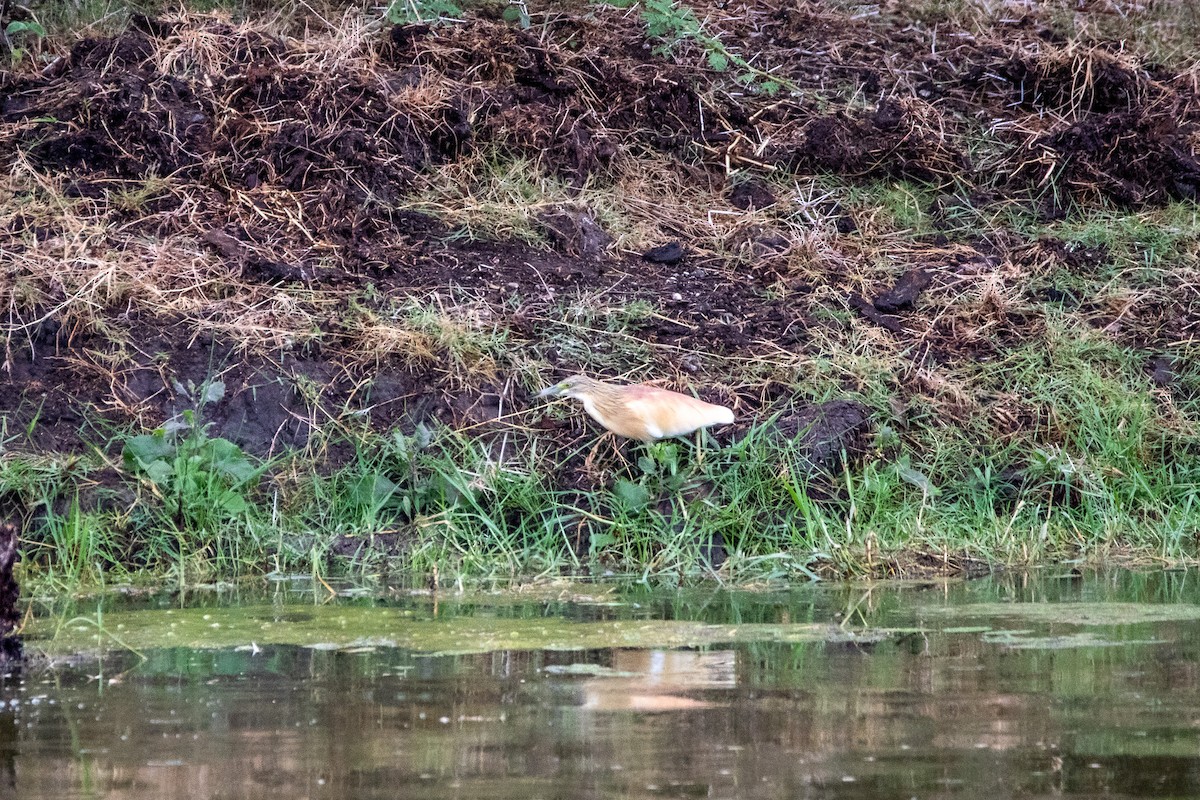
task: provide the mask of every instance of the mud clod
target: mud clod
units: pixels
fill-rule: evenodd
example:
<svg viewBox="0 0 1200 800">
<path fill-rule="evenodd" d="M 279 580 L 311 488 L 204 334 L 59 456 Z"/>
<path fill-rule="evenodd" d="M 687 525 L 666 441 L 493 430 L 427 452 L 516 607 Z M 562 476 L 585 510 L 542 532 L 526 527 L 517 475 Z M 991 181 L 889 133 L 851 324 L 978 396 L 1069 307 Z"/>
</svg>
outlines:
<svg viewBox="0 0 1200 800">
<path fill-rule="evenodd" d="M 870 412 L 867 407 L 857 402 L 848 400 L 834 400 L 819 404 L 803 406 L 780 418 L 773 424 L 770 435 L 783 439 L 794 440 L 802 453 L 814 467 L 828 469 L 836 467 L 843 456 L 854 457 L 864 451 L 867 436 L 871 428 Z"/>
<path fill-rule="evenodd" d="M 934 108 L 914 99 L 907 105 L 891 100 L 884 101 L 874 112 L 853 115 L 843 112 L 817 117 L 804 126 L 794 144 L 782 144 L 769 147 L 766 154 L 770 161 L 791 171 L 804 173 L 827 172 L 856 177 L 883 176 L 908 177 L 924 181 L 938 181 L 941 177 L 970 171 L 965 156 L 927 128 L 926 118 L 938 114 Z"/>
<path fill-rule="evenodd" d="M 542 229 L 548 236 L 558 250 L 568 255 L 594 260 L 602 259 L 612 238 L 596 221 L 591 212 L 583 209 L 558 208 L 546 212 L 537 217 Z"/>
<path fill-rule="evenodd" d="M 1172 199 L 1195 200 L 1200 186 L 1200 164 L 1193 151 L 1192 130 L 1182 127 L 1170 112 L 1150 115 L 1139 109 L 1091 116 L 1036 141 L 1034 147 L 1051 150 L 1056 155 L 1060 178 L 1079 195 L 1099 194 L 1124 205 L 1160 204 Z"/>
<path fill-rule="evenodd" d="M 769 208 L 777 202 L 775 195 L 763 182 L 751 180 L 737 184 L 729 193 L 729 199 L 732 205 L 742 210 L 761 209 Z"/>
<path fill-rule="evenodd" d="M 1154 384 L 1160 387 L 1170 387 L 1175 383 L 1177 378 L 1174 359 L 1164 356 L 1154 356 L 1147 362 L 1147 369 Z"/>
<path fill-rule="evenodd" d="M 856 293 L 851 293 L 848 297 L 848 302 L 851 307 L 867 320 L 894 334 L 904 334 L 903 324 L 897 317 L 880 312 L 873 303 Z"/>
<path fill-rule="evenodd" d="M 933 282 L 933 271 L 922 267 L 918 267 L 909 270 L 901 276 L 893 287 L 877 295 L 872 303 L 875 309 L 885 314 L 893 314 L 899 311 L 912 308 L 915 302 L 920 296 Z"/>
<path fill-rule="evenodd" d="M 680 242 L 670 242 L 665 244 L 651 248 L 644 253 L 642 257 L 645 261 L 658 264 L 671 265 L 680 263 L 687 256 L 687 250 Z"/>
<path fill-rule="evenodd" d="M 858 225 L 852 216 L 843 214 L 837 217 L 835 223 L 835 227 L 839 234 L 850 234 L 858 231 Z"/>
<path fill-rule="evenodd" d="M 249 245 L 226 233 L 216 230 L 210 230 L 201 235 L 202 241 L 210 245 L 229 261 L 238 265 L 243 275 L 257 281 L 295 281 L 305 283 L 312 281 L 314 277 L 309 270 L 270 259 L 251 249 Z"/>
</svg>

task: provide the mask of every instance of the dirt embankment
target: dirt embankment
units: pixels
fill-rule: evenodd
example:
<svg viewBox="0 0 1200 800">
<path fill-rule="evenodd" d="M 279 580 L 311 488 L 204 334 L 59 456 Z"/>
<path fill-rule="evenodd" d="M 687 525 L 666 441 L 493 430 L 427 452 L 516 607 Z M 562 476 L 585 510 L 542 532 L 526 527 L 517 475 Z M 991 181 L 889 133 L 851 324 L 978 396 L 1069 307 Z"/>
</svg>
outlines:
<svg viewBox="0 0 1200 800">
<path fill-rule="evenodd" d="M 19 598 L 19 587 L 14 576 L 14 567 L 18 559 L 18 544 L 19 538 L 17 528 L 12 523 L 0 523 L 0 670 L 20 660 L 23 645 L 15 632 L 21 620 L 21 612 L 18 604 Z"/>
<path fill-rule="evenodd" d="M 651 312 L 627 322 L 623 333 L 648 344 L 660 370 L 713 385 L 708 398 L 734 404 L 743 417 L 788 400 L 795 372 L 751 379 L 724 365 L 820 356 L 822 342 L 866 321 L 909 363 L 897 392 L 935 394 L 922 365 L 987 359 L 1038 334 L 1041 322 L 1025 308 L 958 304 L 964 286 L 1046 268 L 1087 269 L 1078 250 L 1004 229 L 917 237 L 885 259 L 919 261 L 864 284 L 861 272 L 804 250 L 788 223 L 800 213 L 824 234 L 820 244 L 869 262 L 855 210 L 831 198 L 807 204 L 778 196 L 782 176 L 795 183 L 830 174 L 851 185 L 901 178 L 939 191 L 934 217 L 1020 206 L 1053 220 L 1095 201 L 1137 207 L 1196 197 L 1200 181 L 1196 152 L 1197 90 L 1191 77 L 1151 66 L 1107 43 L 1067 43 L 1033 17 L 998 23 L 985 34 L 842 16 L 810 3 L 781 10 L 767 4 L 737 3 L 707 17 L 730 48 L 752 53 L 798 91 L 773 94 L 740 90 L 727 74 L 696 69 L 704 54 L 683 42 L 672 59 L 651 53 L 638 17 L 612 8 L 549 16 L 535 31 L 484 18 L 453 25 L 355 29 L 305 42 L 201 17 L 134 21 L 115 39 L 83 39 L 40 72 L 7 73 L 0 84 L 0 171 L 16 200 L 4 206 L 0 242 L 8 275 L 5 368 L 0 378 L 0 409 L 40 447 L 71 450 L 103 436 L 88 420 L 157 424 L 190 401 L 188 386 L 219 374 L 230 390 L 209 415 L 219 431 L 260 454 L 304 445 L 313 429 L 346 412 L 364 413 L 378 429 L 432 417 L 473 426 L 526 403 L 510 373 L 520 359 L 490 353 L 455 367 L 454 340 L 444 329 L 387 349 L 369 334 L 398 297 L 469 305 L 526 363 L 572 372 L 579 364 L 555 333 L 555 308 L 567 296 L 588 297 L 597 308 L 647 300 Z M 538 223 L 554 250 L 514 241 L 457 239 L 436 215 L 410 210 L 434 170 L 500 157 L 524 159 L 582 199 L 546 210 Z M 713 222 L 712 208 L 696 208 L 694 220 L 666 219 L 633 251 L 611 242 L 585 199 L 638 173 L 641 163 L 669 164 L 676 186 L 725 199 L 719 214 L 746 214 L 722 248 L 692 233 Z M 1175 305 L 1121 310 L 1122 331 L 1151 358 L 1197 331 L 1200 301 L 1181 295 Z M 577 424 L 530 418 L 525 423 L 565 440 L 586 434 Z"/>
</svg>

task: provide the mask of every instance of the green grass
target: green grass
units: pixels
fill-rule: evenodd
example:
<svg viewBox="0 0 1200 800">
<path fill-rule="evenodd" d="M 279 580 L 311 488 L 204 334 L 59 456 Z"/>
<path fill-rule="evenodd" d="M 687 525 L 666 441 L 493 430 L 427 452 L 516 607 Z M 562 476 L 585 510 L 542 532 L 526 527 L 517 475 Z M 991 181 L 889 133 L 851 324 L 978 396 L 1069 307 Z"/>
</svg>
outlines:
<svg viewBox="0 0 1200 800">
<path fill-rule="evenodd" d="M 620 458 L 606 442 L 598 445 L 606 477 L 590 488 L 571 489 L 556 482 L 556 463 L 585 455 L 546 452 L 534 438 L 515 434 L 481 438 L 445 429 L 378 436 L 362 430 L 348 464 L 322 474 L 301 458 L 267 465 L 244 455 L 242 469 L 263 477 L 227 503 L 232 482 L 217 477 L 211 439 L 197 426 L 180 441 L 175 472 L 192 471 L 189 479 L 159 476 L 132 462 L 120 467 L 112 488 L 126 499 L 83 506 L 79 499 L 104 466 L 92 458 L 66 462 L 7 455 L 0 462 L 5 490 L 23 496 L 33 515 L 26 522 L 27 576 L 45 585 L 93 585 L 139 579 L 139 568 L 184 586 L 223 577 L 301 572 L 366 580 L 385 575 L 416 581 L 437 573 L 443 582 L 467 578 L 620 573 L 659 581 L 796 579 L 887 572 L 912 552 L 967 554 L 1000 563 L 1025 564 L 1047 559 L 1103 557 L 1121 553 L 1179 561 L 1193 556 L 1200 520 L 1195 442 L 1175 433 L 1125 351 L 1089 336 L 1062 330 L 1046 352 L 1031 346 L 988 372 L 988 380 L 1046 413 L 1047 427 L 1010 441 L 978 439 L 989 430 L 984 409 L 961 425 L 934 425 L 876 437 L 876 455 L 827 476 L 808 465 L 794 442 L 773 437 L 768 421 L 734 444 L 697 450 L 691 441 L 625 446 Z"/>
</svg>

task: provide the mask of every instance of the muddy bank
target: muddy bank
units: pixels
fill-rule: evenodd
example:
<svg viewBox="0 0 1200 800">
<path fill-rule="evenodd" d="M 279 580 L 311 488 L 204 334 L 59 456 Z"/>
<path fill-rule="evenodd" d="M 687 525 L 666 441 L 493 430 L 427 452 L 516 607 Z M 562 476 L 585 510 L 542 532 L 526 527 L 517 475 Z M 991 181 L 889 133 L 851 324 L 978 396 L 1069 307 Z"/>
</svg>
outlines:
<svg viewBox="0 0 1200 800">
<path fill-rule="evenodd" d="M 720 445 L 738 443 L 752 425 L 773 419 L 770 435 L 799 447 L 814 470 L 814 495 L 843 502 L 842 458 L 891 466 L 922 494 L 930 479 L 909 467 L 953 437 L 966 455 L 936 477 L 965 493 L 981 479 L 970 468 L 995 451 L 1002 486 L 989 502 L 1008 513 L 1029 486 L 1040 501 L 1076 498 L 1083 483 L 1056 473 L 1058 452 L 1083 447 L 1053 392 L 1025 393 L 1019 382 L 1060 366 L 1053 356 L 1074 338 L 1116 343 L 1139 368 L 1130 379 L 1108 354 L 1096 357 L 1096 375 L 1152 395 L 1169 459 L 1180 457 L 1200 381 L 1188 357 L 1200 323 L 1193 237 L 1171 231 L 1169 263 L 1129 269 L 1112 242 L 1091 243 L 1049 226 L 1088 222 L 1099 209 L 1137 219 L 1193 202 L 1199 183 L 1196 81 L 1115 42 L 1068 38 L 1038 14 L 971 24 L 886 13 L 857 15 L 807 3 L 783 9 L 762 1 L 695 8 L 710 33 L 735 52 L 754 53 L 757 73 L 712 70 L 701 40 L 685 39 L 665 53 L 637 14 L 603 6 L 541 16 L 530 30 L 481 13 L 455 24 L 391 26 L 353 15 L 302 37 L 210 16 L 136 17 L 122 34 L 61 42 L 57 61 L 0 75 L 0 174 L 13 201 L 0 206 L 0 248 L 8 258 L 0 407 L 22 452 L 119 455 L 122 439 L 196 408 L 205 385 L 221 382 L 222 396 L 202 409 L 202 425 L 259 458 L 300 452 L 324 473 L 352 462 L 354 436 L 448 425 L 505 453 L 534 451 L 558 459 L 561 484 L 580 493 L 607 487 L 629 459 L 594 447 L 598 430 L 581 416 L 530 403 L 529 392 L 552 378 L 581 371 L 667 385 L 734 408 L 739 423 L 715 433 Z M 975 569 L 972 557 L 941 554 L 942 571 Z M 885 570 L 925 569 L 930 556 Z"/>
<path fill-rule="evenodd" d="M 492 321 L 551 367 L 574 370 L 545 334 L 551 305 L 570 293 L 598 292 L 609 305 L 646 299 L 658 313 L 630 325 L 631 334 L 659 346 L 678 375 L 696 371 L 694 352 L 750 358 L 781 348 L 802 354 L 832 323 L 823 309 L 842 303 L 914 348 L 917 361 L 989 358 L 984 344 L 935 327 L 945 309 L 912 310 L 928 286 L 954 287 L 1008 260 L 1033 265 L 1046 256 L 1026 243 L 989 239 L 925 246 L 921 264 L 865 304 L 836 270 L 800 278 L 791 264 L 798 244 L 769 215 L 776 198 L 759 184 L 726 174 L 734 166 L 752 174 L 836 174 L 855 181 L 898 175 L 955 190 L 944 201 L 977 208 L 1016 202 L 1044 206 L 1048 181 L 1058 192 L 1050 214 L 1070 214 L 1070 203 L 1100 196 L 1128 205 L 1194 196 L 1196 89 L 1185 79 L 1098 43 L 1088 50 L 1058 40 L 1033 17 L 998 26 L 987 36 L 955 34 L 931 52 L 929 30 L 854 21 L 811 7 L 777 12 L 747 4 L 744 26 L 720 31 L 735 45 L 765 24 L 761 57 L 797 90 L 774 95 L 728 92 L 726 76 L 622 46 L 643 38 L 636 18 L 604 11 L 555 21 L 541 37 L 486 18 L 452 26 L 407 26 L 362 33 L 338 58 L 254 29 L 201 18 L 171 21 L 134 17 L 131 30 L 113 39 L 83 39 L 46 71 L 5 75 L 0 119 L 7 169 L 42 177 L 122 226 L 103 244 L 121 249 L 129 237 L 189 237 L 209 280 L 271 291 L 327 293 L 333 303 L 368 288 L 392 298 L 453 288 L 481 301 Z M 362 337 L 338 313 L 315 315 L 302 346 L 286 331 L 247 356 L 236 329 L 222 342 L 204 330 L 204 319 L 222 313 L 213 296 L 184 318 L 99 308 L 104 325 L 73 312 L 67 287 L 48 285 L 41 300 L 8 322 L 13 353 L 0 394 L 3 409 L 24 425 L 40 409 L 39 443 L 62 447 L 84 420 L 76 405 L 117 411 L 116 417 L 152 424 L 175 406 L 170 385 L 220 373 L 262 392 L 274 414 L 260 422 L 229 412 L 246 443 L 258 451 L 305 441 L 288 384 L 298 374 L 338 398 L 337 382 L 357 383 L 368 372 L 392 375 L 379 390 L 380 426 L 395 424 L 404 401 L 437 395 L 444 410 L 471 403 L 434 363 L 415 370 L 409 358 L 369 362 L 353 357 Z M 422 171 L 496 149 L 529 158 L 572 184 L 612 181 L 620 166 L 649 152 L 672 160 L 690 181 L 724 190 L 738 209 L 768 209 L 761 221 L 738 232 L 730 259 L 683 241 L 673 259 L 644 259 L 612 249 L 586 207 L 549 212 L 543 229 L 559 253 L 514 242 L 457 242 L 439 220 L 403 208 Z M 65 233 L 52 221 L 14 210 L 2 235 L 6 251 L 19 256 L 51 245 Z M 1152 334 L 1135 332 L 1144 347 L 1176 339 L 1194 325 L 1195 302 L 1159 311 Z M 969 158 L 981 114 L 1005 124 L 985 167 Z M 1008 316 L 1012 343 L 1038 335 L 1030 320 Z M 854 218 L 835 206 L 826 210 L 842 235 L 855 236 Z M 106 345 L 114 326 L 120 338 L 148 346 Z M 857 111 L 851 102 L 865 92 L 874 107 Z M 166 273 L 167 292 L 190 276 Z M 827 286 L 834 292 L 816 301 L 805 297 Z M 1078 255 L 1051 249 L 1069 267 Z M 819 53 L 797 64 L 796 50 Z M 744 410 L 758 409 L 747 391 Z"/>
</svg>

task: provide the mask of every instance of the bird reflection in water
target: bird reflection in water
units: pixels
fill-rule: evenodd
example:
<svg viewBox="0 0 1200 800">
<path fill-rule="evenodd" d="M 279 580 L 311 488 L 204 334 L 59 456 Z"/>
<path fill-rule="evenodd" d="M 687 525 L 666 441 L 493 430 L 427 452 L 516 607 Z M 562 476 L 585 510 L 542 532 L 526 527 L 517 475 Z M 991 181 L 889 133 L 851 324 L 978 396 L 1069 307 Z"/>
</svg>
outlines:
<svg viewBox="0 0 1200 800">
<path fill-rule="evenodd" d="M 699 690 L 726 689 L 736 685 L 736 654 L 734 650 L 716 651 L 658 650 L 617 650 L 613 652 L 612 671 L 608 676 L 592 678 L 582 683 L 582 708 L 592 711 L 672 711 L 713 707 L 721 704 L 691 696 Z"/>
</svg>

